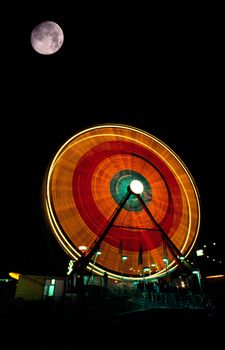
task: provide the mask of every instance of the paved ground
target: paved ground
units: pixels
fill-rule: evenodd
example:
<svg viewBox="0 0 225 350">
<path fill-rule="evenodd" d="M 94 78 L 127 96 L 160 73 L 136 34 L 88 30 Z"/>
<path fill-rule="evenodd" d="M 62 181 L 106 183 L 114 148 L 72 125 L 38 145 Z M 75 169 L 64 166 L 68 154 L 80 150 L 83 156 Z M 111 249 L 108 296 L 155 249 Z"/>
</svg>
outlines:
<svg viewBox="0 0 225 350">
<path fill-rule="evenodd" d="M 225 313 L 223 308 L 219 308 L 216 312 L 211 313 L 205 310 L 193 309 L 162 309 L 137 310 L 133 312 L 120 312 L 119 307 L 116 313 L 109 312 L 109 305 L 104 304 L 90 303 L 84 301 L 76 305 L 63 304 L 55 306 L 51 303 L 35 303 L 25 304 L 19 307 L 12 306 L 8 308 L 1 308 L 1 333 L 5 336 L 1 337 L 1 342 L 12 344 L 21 344 L 40 345 L 45 343 L 50 344 L 64 344 L 65 348 L 71 344 L 118 344 L 169 344 L 178 347 L 188 344 L 224 344 L 224 337 Z"/>
</svg>

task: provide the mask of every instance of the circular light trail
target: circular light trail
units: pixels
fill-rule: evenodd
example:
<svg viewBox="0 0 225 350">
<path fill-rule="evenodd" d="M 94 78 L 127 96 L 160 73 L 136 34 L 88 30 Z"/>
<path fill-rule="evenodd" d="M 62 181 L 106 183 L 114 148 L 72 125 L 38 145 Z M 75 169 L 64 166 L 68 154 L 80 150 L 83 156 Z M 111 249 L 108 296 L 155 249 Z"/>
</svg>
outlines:
<svg viewBox="0 0 225 350">
<path fill-rule="evenodd" d="M 81 255 L 80 246 L 86 246 L 88 252 L 107 226 L 130 189 L 130 195 L 115 221 L 111 226 L 100 246 L 101 252 L 93 265 L 94 256 L 87 267 L 102 275 L 107 272 L 110 278 L 123 278 L 129 280 L 143 279 L 142 270 L 144 266 L 148 271 L 147 279 L 156 278 L 176 268 L 177 262 L 170 250 L 165 245 L 160 227 L 185 258 L 190 253 L 197 238 L 200 224 L 200 209 L 198 192 L 194 181 L 186 166 L 173 150 L 156 137 L 142 130 L 126 125 L 106 124 L 92 127 L 84 130 L 76 134 L 63 144 L 54 157 L 48 168 L 44 185 L 45 201 L 47 220 L 51 226 L 52 231 L 59 243 L 72 260 L 77 260 Z M 138 197 L 143 201 L 154 219 L 149 218 Z M 140 246 L 142 246 L 142 266 L 139 260 L 139 254 Z M 165 252 L 169 263 L 165 267 Z M 127 256 L 126 262 L 122 260 L 122 256 Z"/>
</svg>

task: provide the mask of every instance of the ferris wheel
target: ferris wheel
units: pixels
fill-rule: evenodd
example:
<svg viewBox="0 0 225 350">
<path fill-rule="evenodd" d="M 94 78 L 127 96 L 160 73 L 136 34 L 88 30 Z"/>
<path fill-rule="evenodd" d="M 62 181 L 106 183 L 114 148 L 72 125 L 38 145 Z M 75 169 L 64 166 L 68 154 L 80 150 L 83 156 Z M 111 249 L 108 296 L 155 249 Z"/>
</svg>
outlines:
<svg viewBox="0 0 225 350">
<path fill-rule="evenodd" d="M 77 265 L 100 275 L 107 273 L 110 278 L 122 278 L 126 280 L 152 279 L 160 277 L 173 270 L 184 261 L 193 248 L 199 232 L 200 220 L 200 208 L 198 191 L 194 181 L 186 166 L 174 151 L 162 141 L 147 132 L 131 126 L 118 124 L 104 124 L 91 127 L 76 134 L 66 141 L 55 155 L 47 171 L 45 186 L 45 204 L 48 221 L 57 240 L 67 254 Z"/>
</svg>

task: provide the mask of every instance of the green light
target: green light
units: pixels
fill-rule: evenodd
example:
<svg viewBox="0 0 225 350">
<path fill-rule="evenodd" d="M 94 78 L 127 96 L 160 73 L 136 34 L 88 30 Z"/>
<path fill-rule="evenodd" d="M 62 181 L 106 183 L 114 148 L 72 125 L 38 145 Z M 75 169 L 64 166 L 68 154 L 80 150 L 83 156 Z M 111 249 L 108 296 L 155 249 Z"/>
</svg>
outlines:
<svg viewBox="0 0 225 350">
<path fill-rule="evenodd" d="M 54 285 L 50 285 L 48 291 L 48 296 L 53 296 L 54 295 L 54 291 L 55 287 Z"/>
<path fill-rule="evenodd" d="M 71 275 L 69 274 L 73 271 L 73 267 L 74 261 L 73 260 L 70 260 L 68 266 L 67 275 Z"/>
<path fill-rule="evenodd" d="M 145 192 L 141 194 L 145 200 L 146 205 L 151 201 L 152 197 L 152 190 L 148 182 L 143 175 L 139 174 L 139 173 L 129 169 L 124 169 L 126 170 L 122 170 L 115 174 L 110 182 L 110 191 L 114 200 L 118 204 L 120 204 L 122 199 L 124 198 L 132 181 L 138 182 L 143 188 L 143 192 Z M 132 193 L 127 201 L 124 206 L 124 209 L 129 211 L 141 211 L 143 208 L 136 196 L 136 195 Z"/>
<path fill-rule="evenodd" d="M 167 265 L 168 265 L 168 258 L 163 258 L 164 263 Z"/>
</svg>

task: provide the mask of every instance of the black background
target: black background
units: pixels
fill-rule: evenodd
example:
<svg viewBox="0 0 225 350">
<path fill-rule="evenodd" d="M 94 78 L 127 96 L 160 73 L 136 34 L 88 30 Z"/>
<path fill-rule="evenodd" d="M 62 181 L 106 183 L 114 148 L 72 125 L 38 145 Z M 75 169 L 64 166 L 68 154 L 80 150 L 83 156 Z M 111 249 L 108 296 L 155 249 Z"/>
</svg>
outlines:
<svg viewBox="0 0 225 350">
<path fill-rule="evenodd" d="M 220 7 L 198 3 L 162 2 L 157 5 L 152 2 L 108 1 L 84 1 L 78 2 L 52 1 L 1 3 L 0 7 L 1 43 L 1 205 L 1 243 L 0 270 L 2 274 L 12 271 L 28 273 L 65 273 L 68 259 L 47 227 L 41 207 L 41 190 L 45 172 L 54 154 L 67 139 L 87 127 L 107 122 L 127 124 L 140 128 L 159 138 L 172 148 L 184 162 L 193 176 L 200 194 L 202 215 L 198 246 L 207 241 L 217 242 L 219 257 L 223 256 L 224 232 L 224 75 L 224 15 Z M 63 29 L 65 38 L 63 46 L 55 55 L 43 56 L 35 52 L 30 43 L 30 35 L 34 26 L 45 20 L 55 20 Z"/>
</svg>

